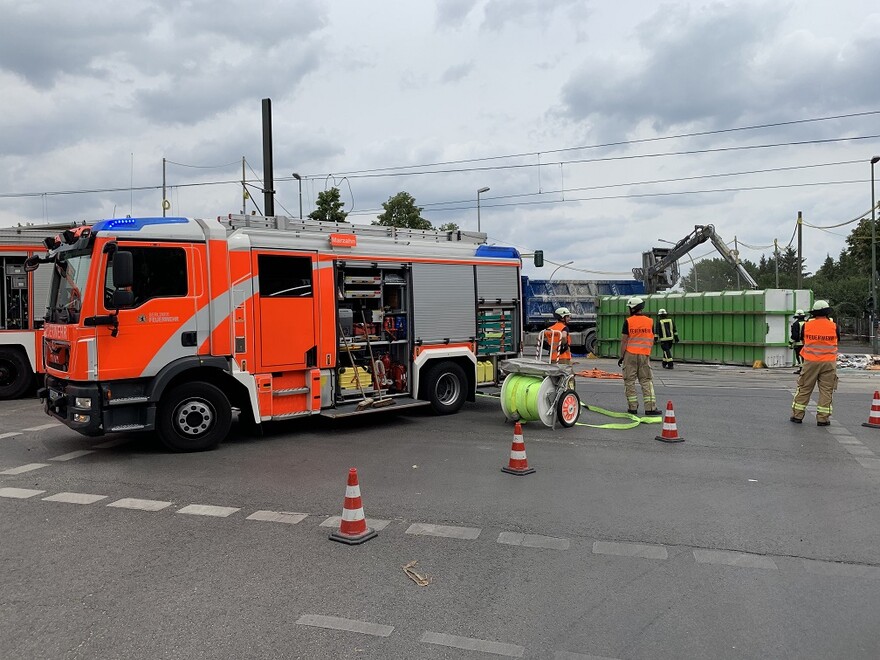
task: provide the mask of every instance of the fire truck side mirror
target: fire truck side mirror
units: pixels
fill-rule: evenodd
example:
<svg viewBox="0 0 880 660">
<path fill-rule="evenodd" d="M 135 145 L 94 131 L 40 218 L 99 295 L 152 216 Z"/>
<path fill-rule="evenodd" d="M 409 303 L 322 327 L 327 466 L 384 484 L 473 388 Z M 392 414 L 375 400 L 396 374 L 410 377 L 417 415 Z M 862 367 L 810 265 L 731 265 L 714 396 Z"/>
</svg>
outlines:
<svg viewBox="0 0 880 660">
<path fill-rule="evenodd" d="M 113 284 L 116 289 L 122 289 L 133 285 L 133 258 L 131 252 L 121 250 L 117 250 L 113 257 L 112 268 L 113 280 Z"/>
<path fill-rule="evenodd" d="M 534 250 L 533 261 L 535 267 L 543 267 L 544 261 L 543 250 Z"/>
<path fill-rule="evenodd" d="M 116 310 L 133 306 L 134 302 L 134 293 L 130 290 L 118 289 L 113 292 L 113 306 Z"/>
</svg>

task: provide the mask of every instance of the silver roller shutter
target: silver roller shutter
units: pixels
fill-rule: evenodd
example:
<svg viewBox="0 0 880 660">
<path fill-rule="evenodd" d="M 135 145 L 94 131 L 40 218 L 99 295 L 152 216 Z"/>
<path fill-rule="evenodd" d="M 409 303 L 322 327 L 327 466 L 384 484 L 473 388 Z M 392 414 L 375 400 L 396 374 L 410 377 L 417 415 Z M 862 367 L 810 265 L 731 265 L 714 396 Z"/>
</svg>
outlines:
<svg viewBox="0 0 880 660">
<path fill-rule="evenodd" d="M 518 268 L 499 266 L 477 266 L 477 297 L 479 302 L 489 304 L 508 303 L 514 303 L 520 299 L 520 281 Z"/>
<path fill-rule="evenodd" d="M 471 341 L 476 335 L 476 302 L 473 266 L 465 265 L 423 264 L 417 263 L 412 265 L 413 299 L 413 335 L 416 340 L 426 343 Z"/>
<path fill-rule="evenodd" d="M 41 264 L 33 273 L 33 305 L 32 320 L 41 320 L 46 315 L 49 303 L 49 296 L 54 266 L 50 263 L 48 264 Z"/>
</svg>

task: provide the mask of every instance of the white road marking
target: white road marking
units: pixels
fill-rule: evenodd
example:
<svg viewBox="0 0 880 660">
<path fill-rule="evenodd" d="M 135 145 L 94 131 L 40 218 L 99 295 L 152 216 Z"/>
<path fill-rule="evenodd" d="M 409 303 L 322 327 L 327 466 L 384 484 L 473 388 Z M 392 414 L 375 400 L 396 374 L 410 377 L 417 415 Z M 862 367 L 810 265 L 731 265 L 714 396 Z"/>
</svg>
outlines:
<svg viewBox="0 0 880 660">
<path fill-rule="evenodd" d="M 618 556 L 635 557 L 650 559 L 662 559 L 664 560 L 668 558 L 668 552 L 666 548 L 662 546 L 631 543 L 597 541 L 593 543 L 592 550 L 594 554 L 614 555 Z"/>
<path fill-rule="evenodd" d="M 240 508 L 208 505 L 200 505 L 194 504 L 183 507 L 176 512 L 182 514 L 196 515 L 218 517 L 226 517 L 240 510 Z"/>
<path fill-rule="evenodd" d="M 0 434 L 0 439 L 4 439 L 21 435 L 23 434 L 20 432 L 8 432 L 6 433 Z"/>
<path fill-rule="evenodd" d="M 586 654 L 575 653 L 564 651 L 557 651 L 554 655 L 554 660 L 617 660 L 619 659 L 605 656 L 598 656 Z"/>
<path fill-rule="evenodd" d="M 45 501 L 70 503 L 75 504 L 90 504 L 107 498 L 107 496 L 91 494 L 66 492 L 62 492 L 48 497 L 42 498 Z"/>
<path fill-rule="evenodd" d="M 384 529 L 390 524 L 390 520 L 375 519 L 371 518 L 365 518 L 368 527 L 377 531 L 380 531 Z M 342 517 L 340 516 L 331 516 L 320 523 L 319 527 L 339 527 Z"/>
<path fill-rule="evenodd" d="M 421 637 L 420 642 L 451 647 L 471 651 L 476 651 L 509 657 L 523 658 L 525 649 L 521 646 L 453 635 L 426 631 Z"/>
<path fill-rule="evenodd" d="M 856 457 L 856 460 L 864 467 L 868 469 L 875 470 L 880 470 L 880 458 L 872 458 Z"/>
<path fill-rule="evenodd" d="M 23 429 L 22 430 L 26 432 L 46 430 L 52 428 L 58 427 L 63 425 L 60 423 L 49 423 L 37 426 Z"/>
<path fill-rule="evenodd" d="M 392 633 L 395 627 L 385 625 L 362 621 L 348 619 L 339 617 L 306 614 L 301 616 L 295 623 L 298 625 L 304 625 L 359 633 L 376 636 L 387 637 Z"/>
<path fill-rule="evenodd" d="M 50 464 L 40 463 L 32 463 L 14 468 L 8 469 L 4 471 L 0 472 L 0 475 L 16 475 L 35 470 L 48 466 Z"/>
<path fill-rule="evenodd" d="M 536 535 L 529 535 L 521 533 L 507 532 L 501 532 L 497 540 L 497 543 L 517 546 L 563 550 L 568 550 L 571 542 L 567 539 Z"/>
<path fill-rule="evenodd" d="M 803 564 L 806 570 L 810 573 L 817 575 L 836 576 L 855 577 L 859 578 L 880 579 L 880 567 L 872 566 L 848 564 L 804 559 Z"/>
<path fill-rule="evenodd" d="M 838 437 L 837 440 L 840 444 L 845 445 L 861 445 L 862 443 L 854 437 L 851 436 L 847 437 Z"/>
<path fill-rule="evenodd" d="M 25 499 L 47 492 L 44 490 L 37 490 L 9 487 L 0 488 L 0 497 L 20 499 Z"/>
<path fill-rule="evenodd" d="M 158 511 L 172 505 L 172 502 L 150 500 L 131 498 L 124 498 L 106 505 L 111 507 L 149 511 Z"/>
<path fill-rule="evenodd" d="M 868 448 L 860 445 L 847 445 L 843 448 L 849 453 L 856 456 L 874 456 L 874 452 Z"/>
<path fill-rule="evenodd" d="M 299 523 L 309 515 L 302 513 L 280 512 L 261 510 L 250 515 L 245 519 L 250 520 L 295 524 Z"/>
<path fill-rule="evenodd" d="M 699 563 L 707 563 L 749 568 L 772 569 L 777 569 L 776 563 L 769 557 L 754 554 L 720 550 L 716 550 L 694 549 L 693 553 L 695 560 Z"/>
<path fill-rule="evenodd" d="M 131 438 L 117 438 L 97 445 L 93 445 L 93 449 L 107 449 L 116 447 L 131 442 Z"/>
<path fill-rule="evenodd" d="M 421 523 L 414 523 L 406 530 L 405 534 L 433 536 L 471 540 L 478 538 L 481 532 L 481 528 L 476 528 L 436 525 Z"/>
<path fill-rule="evenodd" d="M 47 459 L 53 461 L 66 461 L 70 460 L 86 455 L 90 454 L 95 452 L 92 450 L 78 450 L 66 454 Z"/>
<path fill-rule="evenodd" d="M 837 426 L 831 426 L 827 428 L 829 433 L 836 435 L 851 435 L 850 431 L 843 427 Z"/>
</svg>

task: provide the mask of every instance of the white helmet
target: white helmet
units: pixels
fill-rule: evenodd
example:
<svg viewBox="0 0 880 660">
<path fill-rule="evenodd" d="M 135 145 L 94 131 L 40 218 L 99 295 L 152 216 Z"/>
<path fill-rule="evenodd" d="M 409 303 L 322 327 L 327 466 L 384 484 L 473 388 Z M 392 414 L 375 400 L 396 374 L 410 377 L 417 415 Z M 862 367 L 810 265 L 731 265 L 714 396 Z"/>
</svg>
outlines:
<svg viewBox="0 0 880 660">
<path fill-rule="evenodd" d="M 797 309 L 799 310 L 796 310 L 795 316 L 804 316 L 805 314 L 803 310 L 801 309 Z"/>
<path fill-rule="evenodd" d="M 821 311 L 830 309 L 829 303 L 825 300 L 816 300 L 811 308 L 813 312 Z"/>
<path fill-rule="evenodd" d="M 561 307 L 556 309 L 554 313 L 555 315 L 560 317 L 571 316 L 571 313 L 569 309 L 565 307 Z"/>
<path fill-rule="evenodd" d="M 644 300 L 637 296 L 635 296 L 628 299 L 627 304 L 628 308 L 632 309 L 640 305 L 644 305 Z"/>
<path fill-rule="evenodd" d="M 667 313 L 666 309 L 662 308 L 658 311 L 659 316 L 660 315 L 667 315 Z"/>
</svg>

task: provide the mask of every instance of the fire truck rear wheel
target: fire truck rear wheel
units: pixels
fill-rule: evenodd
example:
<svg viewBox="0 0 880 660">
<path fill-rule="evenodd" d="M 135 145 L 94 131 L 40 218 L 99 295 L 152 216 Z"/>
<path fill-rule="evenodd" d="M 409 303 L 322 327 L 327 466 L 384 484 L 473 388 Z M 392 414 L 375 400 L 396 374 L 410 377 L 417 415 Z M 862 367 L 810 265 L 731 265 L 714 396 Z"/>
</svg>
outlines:
<svg viewBox="0 0 880 660">
<path fill-rule="evenodd" d="M 435 413 L 442 415 L 455 413 L 463 406 L 467 393 L 467 378 L 463 369 L 457 364 L 453 362 L 443 362 L 431 368 L 427 374 L 425 392 Z"/>
<path fill-rule="evenodd" d="M 181 452 L 204 451 L 215 447 L 229 434 L 232 419 L 231 405 L 228 399 L 220 389 L 210 383 L 187 383 L 173 388 L 165 397 L 159 408 L 157 425 L 161 442 L 172 451 Z"/>
<path fill-rule="evenodd" d="M 34 383 L 34 374 L 21 352 L 12 348 L 1 348 L 0 353 L 0 399 L 12 399 L 22 397 Z"/>
</svg>

